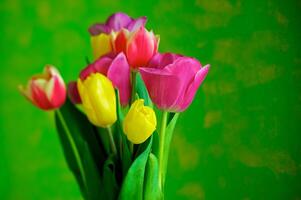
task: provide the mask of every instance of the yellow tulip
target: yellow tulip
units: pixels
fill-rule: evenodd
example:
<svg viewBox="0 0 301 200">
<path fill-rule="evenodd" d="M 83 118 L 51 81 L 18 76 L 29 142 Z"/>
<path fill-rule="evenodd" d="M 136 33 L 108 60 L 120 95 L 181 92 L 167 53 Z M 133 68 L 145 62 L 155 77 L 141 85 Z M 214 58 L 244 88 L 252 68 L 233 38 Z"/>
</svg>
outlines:
<svg viewBox="0 0 301 200">
<path fill-rule="evenodd" d="M 112 35 L 102 33 L 101 34 L 94 36 L 91 37 L 91 43 L 93 51 L 93 55 L 95 60 L 99 58 L 99 57 L 108 53 L 112 51 L 111 36 Z"/>
<path fill-rule="evenodd" d="M 123 124 L 123 128 L 124 132 L 129 140 L 134 144 L 138 144 L 142 143 L 147 140 L 155 130 L 157 122 L 155 113 L 153 109 L 147 106 L 144 106 L 144 100 L 140 99 L 138 100 L 137 100 L 132 104 L 130 109 L 125 118 Z"/>
<path fill-rule="evenodd" d="M 110 126 L 117 120 L 116 107 L 116 101 L 114 88 L 111 81 L 103 75 L 99 73 L 92 74 L 83 81 L 80 79 L 78 79 L 77 85 L 80 97 L 81 97 L 83 107 L 91 123 L 97 126 L 103 127 L 105 128 Z"/>
</svg>

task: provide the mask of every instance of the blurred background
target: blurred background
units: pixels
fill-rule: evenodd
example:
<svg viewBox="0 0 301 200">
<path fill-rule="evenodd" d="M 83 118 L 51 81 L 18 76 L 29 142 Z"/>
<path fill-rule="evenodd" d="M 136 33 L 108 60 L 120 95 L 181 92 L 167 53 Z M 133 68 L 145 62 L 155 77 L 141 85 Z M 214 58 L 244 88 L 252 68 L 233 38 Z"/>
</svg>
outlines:
<svg viewBox="0 0 301 200">
<path fill-rule="evenodd" d="M 245 200 L 276 199 L 301 200 L 301 60 L 300 33 L 301 21 L 300 17 L 301 1 L 264 0 L 260 1 L 225 0 L 212 1 L 208 0 L 141 1 L 101 0 L 90 1 L 78 0 L 42 0 L 38 1 L 0 0 L 1 23 L 0 34 L 1 83 L 0 104 L 0 199 L 7 200 L 39 199 L 46 200 L 69 200 L 81 199 L 79 190 L 73 177 L 66 165 L 56 131 L 54 127 L 53 113 L 41 111 L 29 104 L 17 91 L 17 85 L 26 83 L 28 78 L 33 74 L 41 72 L 45 64 L 50 63 L 58 67 L 66 81 L 75 79 L 80 71 L 85 65 L 85 56 L 91 56 L 90 40 L 87 29 L 92 23 L 104 21 L 112 12 L 123 11 L 134 17 L 146 15 L 148 19 L 147 27 L 161 35 L 160 52 L 171 51 L 198 58 L 204 64 L 210 63 L 212 67 L 204 83 L 199 90 L 193 103 L 185 113 L 181 114 L 172 143 L 166 187 L 166 199 L 214 199 L 240 199 Z"/>
</svg>

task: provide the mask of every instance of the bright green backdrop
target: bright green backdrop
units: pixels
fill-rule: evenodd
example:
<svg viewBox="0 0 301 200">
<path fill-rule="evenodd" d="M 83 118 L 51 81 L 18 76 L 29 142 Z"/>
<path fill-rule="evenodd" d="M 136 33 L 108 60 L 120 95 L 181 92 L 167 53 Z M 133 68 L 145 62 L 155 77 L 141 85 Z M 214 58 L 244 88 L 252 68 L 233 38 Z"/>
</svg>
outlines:
<svg viewBox="0 0 301 200">
<path fill-rule="evenodd" d="M 39 0 L 41 1 L 2 0 L 0 4 L 1 78 L 0 109 L 0 200 L 50 199 L 80 199 L 80 193 L 72 175 L 67 168 L 56 132 L 54 128 L 53 113 L 42 112 L 29 104 L 17 91 L 17 84 L 26 82 L 27 77 L 42 70 L 44 64 L 51 63 L 59 68 L 66 81 L 76 78 L 80 69 L 85 66 L 85 56 L 91 54 L 87 29 L 91 23 L 105 20 L 107 16 L 116 11 L 123 11 L 135 17 L 145 15 L 149 18 L 147 26 L 161 35 L 160 51 L 171 51 L 196 57 L 204 64 L 210 63 L 212 68 L 191 107 L 181 115 L 172 145 L 166 189 L 167 199 L 238 199 L 249 200 L 272 199 L 301 200 L 301 74 L 300 19 L 301 1 L 265 0 L 260 1 L 226 0 L 129 1 Z"/>
</svg>

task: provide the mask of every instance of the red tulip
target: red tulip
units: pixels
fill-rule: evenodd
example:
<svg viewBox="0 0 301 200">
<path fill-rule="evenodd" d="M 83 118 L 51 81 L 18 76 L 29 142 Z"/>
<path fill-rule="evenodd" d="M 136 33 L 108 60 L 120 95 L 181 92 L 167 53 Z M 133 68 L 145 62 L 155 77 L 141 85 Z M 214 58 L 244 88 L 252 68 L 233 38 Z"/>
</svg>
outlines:
<svg viewBox="0 0 301 200">
<path fill-rule="evenodd" d="M 53 66 L 47 65 L 44 69 L 44 73 L 39 75 L 32 76 L 28 83 L 26 87 L 20 86 L 19 88 L 21 93 L 30 101 L 36 106 L 44 110 L 50 110 L 58 108 L 65 102 L 66 96 L 66 90 L 64 82 L 58 70 Z"/>
<path fill-rule="evenodd" d="M 146 66 L 151 58 L 157 53 L 158 49 L 159 42 L 159 38 L 158 36 L 156 37 L 152 31 L 147 31 L 142 25 L 140 28 L 132 32 L 129 31 L 125 29 L 120 30 L 113 38 L 113 46 L 115 53 L 124 52 L 130 65 L 132 69 L 136 69 L 143 66 Z"/>
</svg>

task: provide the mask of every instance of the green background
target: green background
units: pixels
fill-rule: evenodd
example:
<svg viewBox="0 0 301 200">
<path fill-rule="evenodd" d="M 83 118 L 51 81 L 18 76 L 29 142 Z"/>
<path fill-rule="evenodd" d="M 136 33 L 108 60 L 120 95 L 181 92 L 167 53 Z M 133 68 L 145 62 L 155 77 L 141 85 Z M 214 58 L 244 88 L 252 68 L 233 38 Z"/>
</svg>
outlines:
<svg viewBox="0 0 301 200">
<path fill-rule="evenodd" d="M 123 11 L 134 17 L 145 15 L 148 19 L 147 27 L 152 29 L 161 36 L 160 51 L 173 51 L 198 58 L 204 64 L 210 63 L 212 68 L 189 109 L 180 116 L 171 149 L 166 190 L 166 199 L 241 199 L 245 200 L 276 199 L 301 200 L 301 194 L 301 74 L 300 19 L 301 1 L 266 0 L 258 1 L 220 0 L 216 1 L 206 0 L 190 1 L 186 0 L 168 1 L 114 1 L 54 0 L 42 1 L 1 0 L 0 5 L 1 21 L 0 36 L 1 85 L 0 102 L 1 113 L 0 124 L 0 199 L 7 200 L 38 199 L 81 199 L 79 190 L 71 173 L 67 168 L 54 126 L 53 113 L 41 111 L 29 104 L 17 91 L 17 84 L 26 83 L 28 77 L 41 71 L 44 65 L 50 63 L 58 67 L 66 81 L 75 79 L 80 69 L 85 66 L 85 55 L 91 56 L 91 52 L 87 28 L 92 23 L 105 20 L 107 16 L 116 11 Z"/>
</svg>

